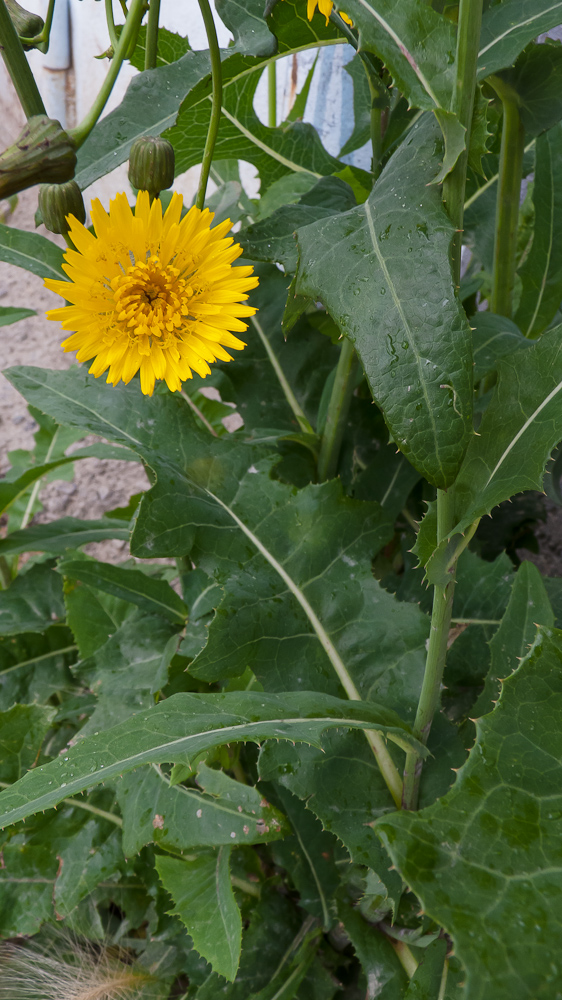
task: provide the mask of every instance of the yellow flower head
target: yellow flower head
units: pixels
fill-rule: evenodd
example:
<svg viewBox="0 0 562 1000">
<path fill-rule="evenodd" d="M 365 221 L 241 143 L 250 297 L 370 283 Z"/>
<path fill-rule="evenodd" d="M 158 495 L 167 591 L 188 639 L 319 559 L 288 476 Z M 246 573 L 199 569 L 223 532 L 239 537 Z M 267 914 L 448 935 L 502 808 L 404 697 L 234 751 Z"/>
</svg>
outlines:
<svg viewBox="0 0 562 1000">
<path fill-rule="evenodd" d="M 307 18 L 311 20 L 317 8 L 325 16 L 327 24 L 334 5 L 333 0 L 307 0 Z M 344 12 L 339 11 L 340 16 L 348 25 L 352 26 L 352 21 Z"/>
<path fill-rule="evenodd" d="M 46 279 L 44 284 L 72 304 L 46 313 L 49 319 L 61 321 L 63 329 L 76 331 L 62 343 L 65 351 L 77 350 L 77 361 L 93 361 L 89 371 L 97 377 L 108 369 L 107 382 L 115 385 L 121 380 L 127 384 L 139 370 L 142 393 L 152 395 L 156 380 L 164 379 L 171 391 L 181 390 L 181 382 L 192 377 L 192 370 L 204 377 L 210 373 L 209 362 L 233 360 L 224 348 L 244 349 L 245 343 L 233 335 L 248 329 L 242 318 L 253 315 L 256 310 L 245 303 L 247 292 L 259 283 L 251 266 L 231 266 L 243 249 L 225 234 L 232 228 L 229 219 L 211 230 L 212 212 L 192 207 L 180 222 L 183 197 L 175 193 L 163 217 L 159 198 L 150 205 L 148 192 L 139 191 L 134 216 L 124 192 L 111 201 L 108 215 L 97 198 L 93 201 L 91 214 L 95 236 L 71 215 L 70 237 L 77 250 L 67 249 L 63 269 L 71 281 Z"/>
</svg>

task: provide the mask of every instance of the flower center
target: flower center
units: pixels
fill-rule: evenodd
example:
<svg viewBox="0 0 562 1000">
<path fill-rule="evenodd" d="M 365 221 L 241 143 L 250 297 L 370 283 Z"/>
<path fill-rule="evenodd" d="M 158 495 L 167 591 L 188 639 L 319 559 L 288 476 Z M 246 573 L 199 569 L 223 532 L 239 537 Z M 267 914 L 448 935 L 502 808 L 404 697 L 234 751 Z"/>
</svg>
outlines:
<svg viewBox="0 0 562 1000">
<path fill-rule="evenodd" d="M 189 315 L 189 305 L 194 293 L 187 280 L 180 277 L 180 272 L 171 265 L 163 266 L 157 256 L 151 256 L 146 262 L 138 261 L 111 281 L 111 288 L 114 294 L 117 325 L 133 342 L 145 337 L 158 338 L 159 345 L 163 347 L 183 324 L 184 318 Z"/>
</svg>

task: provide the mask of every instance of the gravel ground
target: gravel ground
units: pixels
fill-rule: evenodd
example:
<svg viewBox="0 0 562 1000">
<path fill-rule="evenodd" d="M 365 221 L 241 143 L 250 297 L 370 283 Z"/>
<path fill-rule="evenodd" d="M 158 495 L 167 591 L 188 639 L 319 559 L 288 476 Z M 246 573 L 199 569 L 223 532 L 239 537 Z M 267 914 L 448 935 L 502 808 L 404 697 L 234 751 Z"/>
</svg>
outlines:
<svg viewBox="0 0 562 1000">
<path fill-rule="evenodd" d="M 15 365 L 31 365 L 54 369 L 69 368 L 75 355 L 63 353 L 60 343 L 64 336 L 59 325 L 46 319 L 45 310 L 60 305 L 60 298 L 45 288 L 41 279 L 22 269 L 0 262 L 0 306 L 23 306 L 36 309 L 37 315 L 0 329 L 0 370 Z M 39 495 L 44 508 L 35 518 L 36 522 L 46 522 L 65 516 L 98 518 L 107 510 L 126 505 L 131 495 L 147 488 L 147 479 L 142 467 L 136 463 L 92 459 L 79 460 L 74 467 L 73 481 L 58 480 L 44 484 Z M 31 449 L 34 444 L 33 434 L 37 425 L 28 412 L 25 401 L 0 374 L 0 474 L 5 473 L 10 464 L 9 451 L 17 449 Z M 35 230 L 33 218 L 37 200 L 36 188 L 21 193 L 15 212 L 5 221 L 21 229 Z M 125 558 L 128 553 L 126 542 L 111 541 L 88 547 L 87 552 L 112 561 Z M 53 239 L 58 239 L 41 228 L 39 232 Z M 90 436 L 88 444 L 96 440 Z"/>
</svg>

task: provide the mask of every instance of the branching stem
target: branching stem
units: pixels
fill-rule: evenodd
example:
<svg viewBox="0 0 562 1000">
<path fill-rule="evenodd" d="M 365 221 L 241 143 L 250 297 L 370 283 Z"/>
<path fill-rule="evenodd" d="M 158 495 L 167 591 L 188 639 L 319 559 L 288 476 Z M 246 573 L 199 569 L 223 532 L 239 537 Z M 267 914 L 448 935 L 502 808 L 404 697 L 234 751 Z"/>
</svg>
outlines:
<svg viewBox="0 0 562 1000">
<path fill-rule="evenodd" d="M 220 123 L 222 103 L 222 71 L 220 51 L 213 15 L 208 0 L 198 0 L 208 40 L 212 79 L 212 103 L 211 116 L 204 150 L 199 183 L 196 199 L 196 205 L 201 211 L 204 206 L 208 180 Z"/>
</svg>

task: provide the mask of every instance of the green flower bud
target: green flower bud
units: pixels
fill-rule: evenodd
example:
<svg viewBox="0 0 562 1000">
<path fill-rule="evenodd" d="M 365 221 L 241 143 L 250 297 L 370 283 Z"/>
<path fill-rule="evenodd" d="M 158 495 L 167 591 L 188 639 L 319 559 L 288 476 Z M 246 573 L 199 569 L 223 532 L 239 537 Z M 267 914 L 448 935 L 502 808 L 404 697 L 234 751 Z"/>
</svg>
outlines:
<svg viewBox="0 0 562 1000">
<path fill-rule="evenodd" d="M 86 215 L 82 194 L 76 182 L 72 180 L 62 184 L 55 184 L 41 185 L 39 192 L 39 207 L 45 227 L 51 232 L 66 236 L 70 228 L 66 216 L 73 215 L 84 225 Z"/>
<path fill-rule="evenodd" d="M 27 11 L 14 0 L 5 0 L 7 9 L 18 35 L 24 38 L 33 38 L 41 33 L 44 27 L 44 20 L 38 15 Z M 24 49 L 29 50 L 33 46 L 23 45 Z"/>
<path fill-rule="evenodd" d="M 61 183 L 73 179 L 76 162 L 76 151 L 74 141 L 63 129 L 58 121 L 50 119 L 45 115 L 38 115 L 30 118 L 15 143 L 0 155 L 0 198 L 6 198 L 36 184 L 43 183 Z"/>
<path fill-rule="evenodd" d="M 134 141 L 130 149 L 128 175 L 131 185 L 135 188 L 148 191 L 151 198 L 158 197 L 160 191 L 170 187 L 174 180 L 175 157 L 173 148 L 170 142 L 160 137 L 141 137 Z"/>
</svg>

